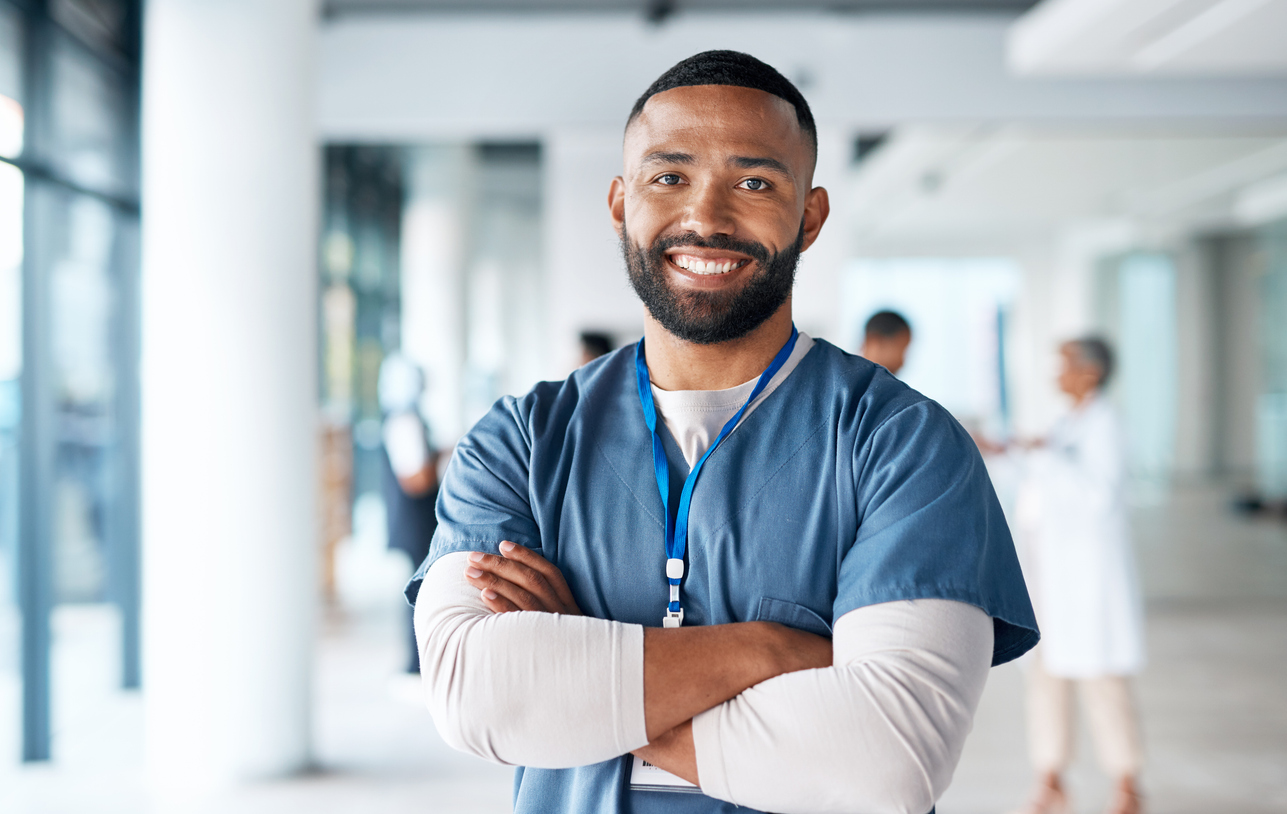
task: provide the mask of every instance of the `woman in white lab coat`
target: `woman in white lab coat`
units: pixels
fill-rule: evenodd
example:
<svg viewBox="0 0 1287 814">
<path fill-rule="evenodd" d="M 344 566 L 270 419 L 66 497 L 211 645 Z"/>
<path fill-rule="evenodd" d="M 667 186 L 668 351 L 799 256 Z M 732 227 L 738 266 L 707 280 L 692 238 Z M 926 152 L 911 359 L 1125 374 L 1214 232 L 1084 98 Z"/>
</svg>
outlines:
<svg viewBox="0 0 1287 814">
<path fill-rule="evenodd" d="M 1102 339 L 1088 338 L 1063 344 L 1059 387 L 1072 401 L 1072 410 L 1041 440 L 1028 444 L 1026 481 L 1017 511 L 1019 535 L 1025 546 L 1024 568 L 1043 638 L 1029 661 L 1028 715 L 1031 756 L 1038 775 L 1038 789 L 1023 814 L 1048 814 L 1070 810 L 1062 776 L 1072 758 L 1075 726 L 1074 691 L 1079 695 L 1088 717 L 1100 764 L 1117 783 L 1107 811 L 1113 814 L 1137 814 L 1142 810 L 1137 778 L 1142 761 L 1138 719 L 1129 680 L 1144 664 L 1142 605 L 1133 557 L 1125 498 L 1125 442 L 1114 410 L 1101 393 L 1113 367 L 1112 351 Z"/>
</svg>

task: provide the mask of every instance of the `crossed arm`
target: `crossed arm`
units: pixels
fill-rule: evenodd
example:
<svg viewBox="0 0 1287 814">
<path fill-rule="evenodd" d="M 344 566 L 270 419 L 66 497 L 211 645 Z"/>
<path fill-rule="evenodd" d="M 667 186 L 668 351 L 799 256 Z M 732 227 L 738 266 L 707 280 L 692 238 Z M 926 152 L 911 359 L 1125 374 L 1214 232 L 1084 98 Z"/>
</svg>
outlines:
<svg viewBox="0 0 1287 814">
<path fill-rule="evenodd" d="M 950 779 L 984 681 L 991 652 L 991 620 L 979 610 L 946 600 L 888 603 L 851 612 L 837 622 L 834 654 L 827 640 L 766 622 L 656 630 L 583 617 L 556 568 L 527 548 L 506 546 L 505 556 L 455 553 L 436 562 L 421 590 L 417 619 L 428 700 L 440 730 L 452 745 L 501 762 L 553 767 L 589 764 L 631 751 L 700 785 L 711 796 L 763 809 L 808 812 L 852 810 L 858 802 L 871 811 L 927 811 Z M 486 662 L 488 652 L 504 661 L 503 669 Z"/>
<path fill-rule="evenodd" d="M 644 712 L 648 744 L 632 751 L 643 759 L 700 786 L 692 732 L 692 717 L 732 699 L 754 685 L 788 672 L 832 666 L 832 642 L 820 636 L 763 621 L 710 626 L 644 629 Z M 502 556 L 471 553 L 465 575 L 470 584 L 480 589 L 482 601 L 493 613 L 524 611 L 582 615 L 559 569 L 533 550 L 507 542 L 501 544 Z"/>
</svg>

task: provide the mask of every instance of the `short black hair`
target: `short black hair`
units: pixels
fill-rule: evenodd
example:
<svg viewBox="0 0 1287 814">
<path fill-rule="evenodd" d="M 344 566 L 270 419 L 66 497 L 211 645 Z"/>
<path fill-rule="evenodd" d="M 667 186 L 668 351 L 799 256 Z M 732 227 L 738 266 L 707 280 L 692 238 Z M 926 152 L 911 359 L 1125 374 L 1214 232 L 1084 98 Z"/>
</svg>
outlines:
<svg viewBox="0 0 1287 814">
<path fill-rule="evenodd" d="M 911 327 L 908 321 L 899 313 L 891 310 L 882 310 L 872 315 L 868 320 L 865 327 L 865 335 L 870 336 L 874 335 L 887 338 L 894 337 L 904 333 L 911 333 Z"/>
<path fill-rule="evenodd" d="M 580 341 L 585 351 L 591 354 L 596 358 L 612 351 L 615 345 L 612 337 L 605 333 L 593 331 L 585 331 L 580 334 Z"/>
<path fill-rule="evenodd" d="M 712 50 L 697 54 L 681 61 L 662 74 L 637 100 L 627 120 L 627 127 L 639 116 L 648 100 L 656 94 L 679 87 L 706 85 L 718 85 L 744 87 L 763 91 L 783 99 L 793 106 L 800 127 L 816 152 L 817 146 L 817 129 L 809 105 L 797 87 L 771 66 L 748 54 L 729 50 Z"/>
<path fill-rule="evenodd" d="M 1110 344 L 1101 337 L 1092 335 L 1073 340 L 1068 343 L 1082 362 L 1097 369 L 1099 373 L 1098 387 L 1102 388 L 1106 385 L 1112 374 L 1115 366 L 1115 355 Z"/>
</svg>

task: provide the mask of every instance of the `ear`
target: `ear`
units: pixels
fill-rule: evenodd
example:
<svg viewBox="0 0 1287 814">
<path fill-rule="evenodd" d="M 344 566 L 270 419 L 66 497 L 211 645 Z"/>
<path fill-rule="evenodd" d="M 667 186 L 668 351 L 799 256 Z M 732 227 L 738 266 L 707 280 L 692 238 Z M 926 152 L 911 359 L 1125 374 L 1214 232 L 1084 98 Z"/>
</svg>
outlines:
<svg viewBox="0 0 1287 814">
<path fill-rule="evenodd" d="M 807 193 L 803 220 L 804 238 L 803 249 L 807 249 L 814 243 L 829 215 L 830 211 L 829 196 L 826 189 L 821 187 L 815 187 Z"/>
<path fill-rule="evenodd" d="M 625 185 L 622 176 L 617 176 L 612 180 L 608 195 L 608 204 L 613 225 L 620 239 L 624 222 Z"/>
</svg>

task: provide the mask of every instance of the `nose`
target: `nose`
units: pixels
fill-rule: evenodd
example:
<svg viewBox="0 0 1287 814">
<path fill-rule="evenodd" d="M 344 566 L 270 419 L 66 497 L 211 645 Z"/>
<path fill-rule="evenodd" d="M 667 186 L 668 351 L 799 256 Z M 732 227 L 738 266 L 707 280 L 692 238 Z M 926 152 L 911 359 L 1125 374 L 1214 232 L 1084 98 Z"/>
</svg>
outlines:
<svg viewBox="0 0 1287 814">
<path fill-rule="evenodd" d="M 685 207 L 682 228 L 704 237 L 708 237 L 717 234 L 732 235 L 736 229 L 730 192 L 717 183 L 706 182 L 692 185 L 690 195 Z"/>
</svg>

